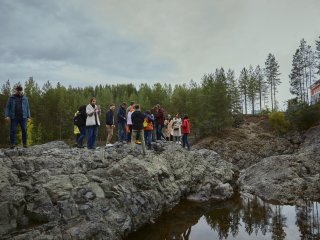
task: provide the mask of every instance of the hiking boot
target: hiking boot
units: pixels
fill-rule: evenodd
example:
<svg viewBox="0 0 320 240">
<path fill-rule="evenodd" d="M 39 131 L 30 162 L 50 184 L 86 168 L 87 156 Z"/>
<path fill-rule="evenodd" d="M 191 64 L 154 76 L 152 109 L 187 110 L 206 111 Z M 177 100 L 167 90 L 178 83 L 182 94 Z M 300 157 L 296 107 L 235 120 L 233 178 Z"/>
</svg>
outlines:
<svg viewBox="0 0 320 240">
<path fill-rule="evenodd" d="M 136 144 L 139 144 L 140 146 L 141 142 L 142 141 L 137 140 L 136 139 Z"/>
</svg>

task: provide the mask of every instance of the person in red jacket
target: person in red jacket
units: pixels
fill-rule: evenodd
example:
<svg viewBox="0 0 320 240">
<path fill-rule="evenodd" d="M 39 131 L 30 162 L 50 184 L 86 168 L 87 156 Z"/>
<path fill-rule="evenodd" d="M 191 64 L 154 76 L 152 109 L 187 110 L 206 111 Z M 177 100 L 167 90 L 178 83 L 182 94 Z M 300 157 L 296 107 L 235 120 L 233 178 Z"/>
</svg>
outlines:
<svg viewBox="0 0 320 240">
<path fill-rule="evenodd" d="M 183 137 L 182 136 L 183 145 L 182 145 L 184 149 L 186 145 L 189 151 L 190 150 L 190 146 L 188 142 L 188 134 L 190 134 L 190 122 L 188 118 L 188 115 L 185 115 L 183 119 L 182 125 L 181 125 Z"/>
</svg>

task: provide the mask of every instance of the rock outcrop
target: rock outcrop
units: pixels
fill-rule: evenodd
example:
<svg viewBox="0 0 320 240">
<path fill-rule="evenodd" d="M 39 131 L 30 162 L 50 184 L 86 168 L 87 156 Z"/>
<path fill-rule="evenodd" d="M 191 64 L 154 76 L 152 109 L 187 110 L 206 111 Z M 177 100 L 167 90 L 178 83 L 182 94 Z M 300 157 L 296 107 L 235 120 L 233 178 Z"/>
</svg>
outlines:
<svg viewBox="0 0 320 240">
<path fill-rule="evenodd" d="M 304 136 L 305 139 L 299 150 L 293 154 L 273 156 L 264 159 L 240 173 L 239 182 L 241 186 L 241 191 L 260 196 L 264 200 L 285 204 L 297 204 L 302 199 L 307 199 L 315 201 L 320 201 L 320 126 L 318 126 L 308 130 Z"/>
<path fill-rule="evenodd" d="M 188 198 L 198 200 L 218 199 L 223 200 L 231 197 L 234 191 L 232 186 L 237 176 L 236 168 L 230 163 L 221 159 L 214 151 L 201 149 L 202 150 L 187 151 L 178 145 L 170 143 L 156 143 L 153 150 L 148 152 L 146 156 L 141 155 L 139 151 L 132 151 L 128 145 L 120 144 L 110 148 L 95 150 L 69 148 L 64 142 L 53 142 L 42 145 L 34 146 L 27 149 L 18 148 L 14 150 L 4 149 L 0 150 L 0 238 L 8 239 L 119 239 L 148 222 L 152 221 L 164 211 L 171 208 L 178 203 L 181 198 Z"/>
<path fill-rule="evenodd" d="M 224 159 L 234 164 L 240 169 L 245 169 L 259 162 L 266 157 L 275 156 L 286 154 L 293 154 L 298 150 L 303 140 L 299 133 L 295 132 L 281 137 L 277 134 L 275 134 L 269 125 L 268 119 L 262 116 L 252 116 L 250 120 L 246 122 L 238 128 L 233 128 L 225 130 L 224 132 L 201 140 L 194 148 L 203 148 L 210 149 L 216 152 Z"/>
</svg>

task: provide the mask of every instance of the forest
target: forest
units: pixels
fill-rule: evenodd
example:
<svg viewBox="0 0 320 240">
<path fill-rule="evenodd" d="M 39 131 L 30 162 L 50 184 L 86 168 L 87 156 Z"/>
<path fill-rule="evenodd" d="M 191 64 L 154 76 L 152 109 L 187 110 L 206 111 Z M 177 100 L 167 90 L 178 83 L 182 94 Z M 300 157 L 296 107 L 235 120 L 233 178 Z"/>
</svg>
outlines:
<svg viewBox="0 0 320 240">
<path fill-rule="evenodd" d="M 55 140 L 73 140 L 73 117 L 80 105 L 88 104 L 91 97 L 97 97 L 97 104 L 102 107 L 101 123 L 98 140 L 105 141 L 105 114 L 108 109 L 109 104 L 114 103 L 118 106 L 123 102 L 129 104 L 131 100 L 141 105 L 142 111 L 149 110 L 156 104 L 162 105 L 165 110 L 165 114 L 188 114 L 191 122 L 193 138 L 200 138 L 233 126 L 237 125 L 237 121 L 242 114 L 252 114 L 273 112 L 278 110 L 277 94 L 280 83 L 280 67 L 274 55 L 270 53 L 267 57 L 264 66 L 251 66 L 242 68 L 238 78 L 232 69 L 218 68 L 211 73 L 204 74 L 202 78 L 197 81 L 191 80 L 187 83 L 174 85 L 157 83 L 152 85 L 144 84 L 137 86 L 133 84 L 108 84 L 83 87 L 65 86 L 59 82 L 54 86 L 48 81 L 40 87 L 34 78 L 30 77 L 23 83 L 19 82 L 12 85 L 9 79 L 1 85 L 0 98 L 0 108 L 4 111 L 8 97 L 12 94 L 14 89 L 18 84 L 24 87 L 24 92 L 29 100 L 32 121 L 28 122 L 28 145 L 37 144 Z M 290 91 L 295 97 L 291 103 L 302 104 L 310 104 L 310 86 L 320 77 L 320 37 L 316 42 L 316 48 L 314 52 L 303 38 L 298 48 L 293 56 L 291 73 L 288 77 L 290 84 Z M 1 125 L 0 132 L 0 146 L 8 146 L 9 138 L 9 124 L 4 121 L 4 114 L 0 121 Z"/>
</svg>

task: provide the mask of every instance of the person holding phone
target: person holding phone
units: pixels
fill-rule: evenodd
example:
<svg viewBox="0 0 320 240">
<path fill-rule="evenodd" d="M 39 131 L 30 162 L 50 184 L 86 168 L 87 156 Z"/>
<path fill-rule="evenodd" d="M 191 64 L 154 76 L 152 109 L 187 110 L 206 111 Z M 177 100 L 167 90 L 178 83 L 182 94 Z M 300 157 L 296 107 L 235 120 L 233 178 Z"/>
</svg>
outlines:
<svg viewBox="0 0 320 240">
<path fill-rule="evenodd" d="M 100 125 L 99 115 L 101 115 L 101 110 L 98 105 L 96 105 L 97 99 L 94 97 L 90 99 L 90 103 L 87 105 L 86 110 L 87 117 L 86 121 L 87 137 L 87 148 L 90 149 L 96 149 L 96 141 L 98 133 L 98 129 Z"/>
</svg>

